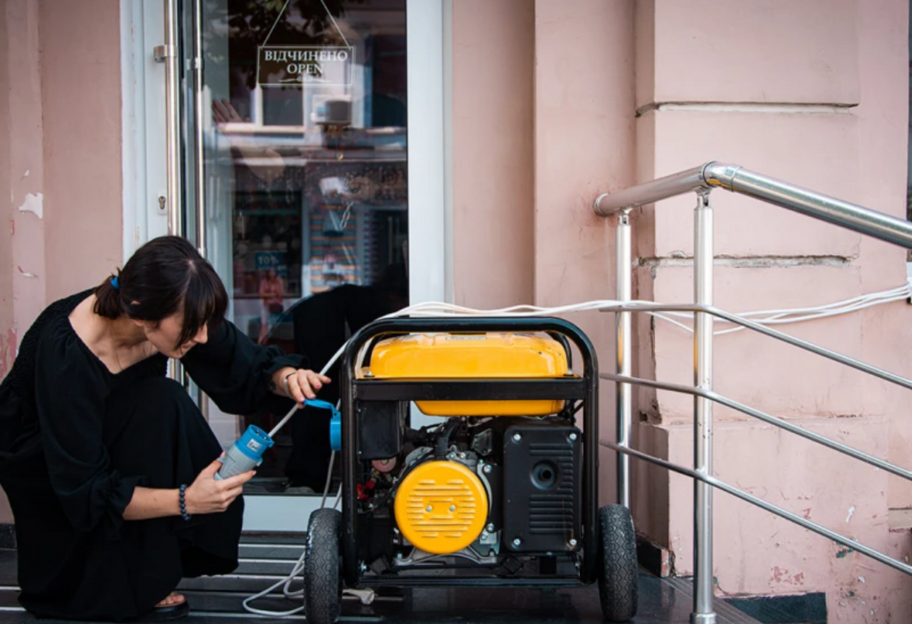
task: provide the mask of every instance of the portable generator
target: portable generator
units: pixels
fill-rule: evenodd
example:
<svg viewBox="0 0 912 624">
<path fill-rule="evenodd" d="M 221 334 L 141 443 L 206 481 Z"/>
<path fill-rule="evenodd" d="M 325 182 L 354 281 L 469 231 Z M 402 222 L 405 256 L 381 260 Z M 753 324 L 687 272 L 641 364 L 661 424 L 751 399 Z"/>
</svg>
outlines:
<svg viewBox="0 0 912 624">
<path fill-rule="evenodd" d="M 316 624 L 330 624 L 339 618 L 342 588 L 439 586 L 566 587 L 598 582 L 603 613 L 607 621 L 624 622 L 636 615 L 638 572 L 634 528 L 629 509 L 617 504 L 598 508 L 598 374 L 596 354 L 588 338 L 573 324 L 553 317 L 500 318 L 389 318 L 367 325 L 352 338 L 344 354 L 340 378 L 341 405 L 342 511 L 319 509 L 310 516 L 304 567 L 304 600 L 307 619 Z M 409 424 L 412 402 L 423 414 L 443 417 L 438 424 L 413 429 Z M 572 344 L 581 358 L 581 373 L 572 371 Z"/>
</svg>

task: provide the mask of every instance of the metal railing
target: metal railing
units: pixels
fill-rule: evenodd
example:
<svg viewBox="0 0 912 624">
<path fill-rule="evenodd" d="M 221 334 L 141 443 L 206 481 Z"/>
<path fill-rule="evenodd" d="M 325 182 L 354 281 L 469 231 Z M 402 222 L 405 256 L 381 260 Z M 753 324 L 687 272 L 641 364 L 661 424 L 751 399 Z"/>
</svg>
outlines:
<svg viewBox="0 0 912 624">
<path fill-rule="evenodd" d="M 717 317 L 819 355 L 900 386 L 912 390 L 911 380 L 713 307 L 713 212 L 709 200 L 711 191 L 718 188 L 745 195 L 912 250 L 912 223 L 860 206 L 743 169 L 738 165 L 710 162 L 705 165 L 610 194 L 601 194 L 594 202 L 595 213 L 602 216 L 616 215 L 616 299 L 622 304 L 601 309 L 615 314 L 617 338 L 616 374 L 602 373 L 600 377 L 617 382 L 617 443 L 601 442 L 617 452 L 617 484 L 619 503 L 630 506 L 629 455 L 694 478 L 694 607 L 690 621 L 695 624 L 711 624 L 717 620 L 713 610 L 712 489 L 719 489 L 908 574 L 912 575 L 912 567 L 844 536 L 751 495 L 712 476 L 713 403 L 721 404 L 911 481 L 911 471 L 717 394 L 712 390 L 713 320 Z M 696 193 L 694 253 L 694 305 L 672 305 L 628 303 L 632 297 L 632 256 L 630 213 L 631 209 L 690 192 Z M 694 469 L 685 468 L 630 448 L 633 384 L 694 395 Z M 694 387 L 631 377 L 632 313 L 637 312 L 664 312 L 694 312 Z"/>
</svg>

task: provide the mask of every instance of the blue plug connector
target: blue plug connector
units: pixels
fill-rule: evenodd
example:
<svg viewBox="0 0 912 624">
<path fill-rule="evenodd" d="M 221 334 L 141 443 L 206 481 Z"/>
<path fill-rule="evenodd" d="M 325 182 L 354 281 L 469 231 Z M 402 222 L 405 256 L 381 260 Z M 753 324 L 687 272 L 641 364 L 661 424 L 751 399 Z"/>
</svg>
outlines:
<svg viewBox="0 0 912 624">
<path fill-rule="evenodd" d="M 250 425 L 240 439 L 226 451 L 224 456 L 220 460 L 223 464 L 215 476 L 215 480 L 222 480 L 254 469 L 262 463 L 262 455 L 275 444 L 271 435 L 255 425 Z M 341 414 L 330 402 L 314 399 L 306 399 L 305 404 L 313 407 L 331 410 L 332 416 L 330 427 L 330 442 L 333 450 L 341 450 Z"/>
</svg>

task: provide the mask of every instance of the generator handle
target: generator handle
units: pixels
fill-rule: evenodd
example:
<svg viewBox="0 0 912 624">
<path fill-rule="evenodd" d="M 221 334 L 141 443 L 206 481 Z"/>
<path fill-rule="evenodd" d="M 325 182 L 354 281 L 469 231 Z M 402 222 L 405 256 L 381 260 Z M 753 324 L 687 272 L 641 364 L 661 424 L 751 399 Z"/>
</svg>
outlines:
<svg viewBox="0 0 912 624">
<path fill-rule="evenodd" d="M 583 367 L 581 376 L 586 388 L 583 406 L 584 439 L 583 476 L 584 480 L 582 517 L 584 534 L 582 544 L 585 553 L 597 553 L 598 456 L 599 432 L 598 394 L 599 384 L 598 362 L 595 349 L 588 337 L 574 324 L 556 317 L 394 317 L 377 320 L 361 328 L 350 340 L 343 356 L 339 381 L 342 400 L 342 501 L 343 508 L 342 573 L 348 587 L 358 587 L 362 572 L 357 553 L 358 522 L 356 477 L 358 473 L 358 445 L 357 422 L 354 404 L 353 382 L 356 378 L 355 364 L 362 346 L 368 341 L 376 337 L 389 334 L 472 332 L 518 332 L 556 334 L 564 337 L 576 345 L 581 355 Z M 584 556 L 581 563 L 580 582 L 587 585 L 595 580 L 598 557 Z M 570 350 L 566 349 L 569 358 Z"/>
</svg>

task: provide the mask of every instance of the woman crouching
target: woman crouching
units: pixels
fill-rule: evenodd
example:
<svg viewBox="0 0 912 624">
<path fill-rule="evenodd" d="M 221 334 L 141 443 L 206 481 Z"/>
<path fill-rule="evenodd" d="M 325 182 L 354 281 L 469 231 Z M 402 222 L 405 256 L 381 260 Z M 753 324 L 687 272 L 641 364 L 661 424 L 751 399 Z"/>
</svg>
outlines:
<svg viewBox="0 0 912 624">
<path fill-rule="evenodd" d="M 215 481 L 222 450 L 204 418 L 181 385 L 165 377 L 168 358 L 180 359 L 189 375 L 225 413 L 253 413 L 271 393 L 303 402 L 330 379 L 300 368 L 300 358 L 285 356 L 277 347 L 258 347 L 225 318 L 227 292 L 215 272 L 190 243 L 180 237 L 161 237 L 141 247 L 118 274 L 96 288 L 60 300 L 46 308 L 24 336 L 13 368 L 0 386 L 0 483 L 8 496 L 14 516 L 18 549 L 20 604 L 40 617 L 88 620 L 166 620 L 185 616 L 189 608 L 184 596 L 173 592 L 182 577 L 223 574 L 236 569 L 243 508 L 242 488 L 253 472 Z"/>
</svg>

